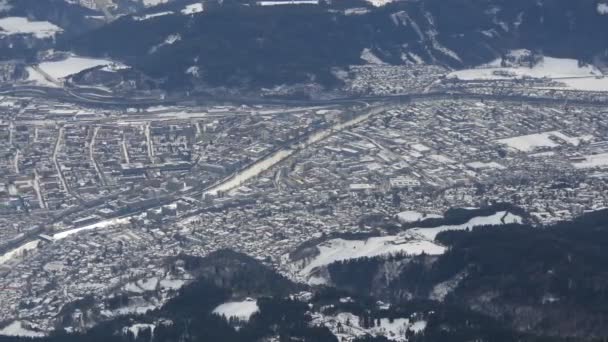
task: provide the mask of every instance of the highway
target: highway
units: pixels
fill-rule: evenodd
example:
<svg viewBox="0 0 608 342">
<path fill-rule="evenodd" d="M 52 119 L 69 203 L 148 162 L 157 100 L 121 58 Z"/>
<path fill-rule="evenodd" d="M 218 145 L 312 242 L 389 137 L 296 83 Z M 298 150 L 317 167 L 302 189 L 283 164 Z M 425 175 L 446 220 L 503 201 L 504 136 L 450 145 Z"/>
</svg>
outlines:
<svg viewBox="0 0 608 342">
<path fill-rule="evenodd" d="M 175 105 L 186 102 L 200 104 L 230 104 L 304 106 L 347 105 L 378 102 L 406 103 L 410 102 L 447 99 L 460 100 L 480 100 L 520 102 L 553 105 L 566 103 L 577 105 L 585 105 L 608 106 L 608 100 L 591 100 L 572 98 L 568 99 L 545 97 L 536 97 L 521 95 L 502 95 L 444 92 L 426 92 L 406 94 L 375 96 L 349 97 L 329 99 L 309 99 L 296 100 L 242 97 L 214 97 L 204 94 L 191 94 L 187 96 L 175 96 L 164 99 L 152 98 L 128 98 L 109 94 L 95 88 L 51 88 L 32 86 L 6 86 L 0 86 L 0 95 L 5 95 L 48 98 L 72 103 L 103 107 L 146 107 L 160 105 Z"/>
</svg>

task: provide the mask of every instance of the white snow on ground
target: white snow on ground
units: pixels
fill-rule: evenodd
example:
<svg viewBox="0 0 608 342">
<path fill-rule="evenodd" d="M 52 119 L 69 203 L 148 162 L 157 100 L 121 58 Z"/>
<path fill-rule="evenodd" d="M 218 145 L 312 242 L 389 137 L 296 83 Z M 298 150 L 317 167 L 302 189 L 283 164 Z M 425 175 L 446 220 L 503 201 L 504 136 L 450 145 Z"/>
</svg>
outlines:
<svg viewBox="0 0 608 342">
<path fill-rule="evenodd" d="M 80 72 L 84 70 L 99 66 L 111 65 L 116 63 L 110 60 L 80 57 L 71 56 L 63 60 L 39 63 L 39 68 L 44 72 L 56 79 L 61 79 Z"/>
<path fill-rule="evenodd" d="M 165 3 L 168 1 L 166 0 L 143 0 L 144 6 L 148 7 L 152 7 L 160 4 Z"/>
<path fill-rule="evenodd" d="M 466 223 L 458 225 L 445 225 L 433 228 L 414 228 L 407 231 L 406 233 L 410 233 L 416 235 L 421 235 L 430 241 L 434 241 L 436 237 L 440 232 L 454 230 L 464 230 L 479 226 L 490 225 L 498 225 L 516 223 L 522 223 L 522 217 L 503 211 L 501 211 L 489 216 L 479 216 L 473 218 Z"/>
<path fill-rule="evenodd" d="M 467 272 L 462 271 L 452 278 L 440 283 L 436 284 L 433 288 L 429 296 L 430 300 L 440 301 L 444 301 L 445 297 L 456 288 L 465 277 Z"/>
<path fill-rule="evenodd" d="M 181 40 L 181 35 L 179 34 L 173 34 L 171 35 L 170 35 L 165 39 L 164 44 L 168 44 L 169 45 L 173 44 L 178 41 Z"/>
<path fill-rule="evenodd" d="M 25 253 L 31 250 L 37 249 L 39 242 L 40 244 L 40 240 L 35 240 L 27 243 L 17 248 L 11 250 L 4 254 L 0 256 L 0 264 L 2 264 L 16 257 L 22 256 Z"/>
<path fill-rule="evenodd" d="M 132 18 L 137 21 L 141 21 L 151 19 L 157 17 L 173 14 L 175 13 L 171 11 L 164 11 L 162 12 L 155 13 L 151 14 L 147 14 L 142 16 L 136 16 Z"/>
<path fill-rule="evenodd" d="M 379 7 L 384 6 L 389 3 L 393 2 L 395 0 L 367 0 L 369 3 L 376 7 Z"/>
<path fill-rule="evenodd" d="M 351 341 L 355 338 L 366 336 L 384 336 L 390 341 L 403 342 L 407 342 L 407 331 L 422 332 L 426 327 L 426 321 L 418 321 L 412 322 L 407 318 L 397 318 L 390 320 L 387 318 L 381 318 L 379 324 L 373 327 L 365 328 L 360 325 L 360 317 L 348 312 L 341 312 L 335 315 L 325 315 L 318 313 L 312 313 L 312 324 L 326 327 L 341 341 Z"/>
<path fill-rule="evenodd" d="M 601 167 L 608 167 L 608 153 L 584 156 L 586 160 L 579 162 L 573 163 L 573 167 L 581 169 Z"/>
<path fill-rule="evenodd" d="M 501 59 L 497 59 L 490 63 L 479 68 L 456 71 L 448 74 L 448 78 L 457 78 L 461 80 L 489 80 L 512 79 L 525 77 L 542 78 L 546 77 L 550 78 L 584 77 L 595 76 L 602 76 L 602 72 L 598 69 L 592 66 L 579 66 L 578 60 L 561 58 L 544 57 L 543 60 L 533 67 L 501 67 Z"/>
<path fill-rule="evenodd" d="M 187 15 L 203 12 L 204 8 L 202 3 L 195 3 L 193 4 L 187 5 L 183 10 L 182 8 L 181 13 Z"/>
<path fill-rule="evenodd" d="M 416 321 L 418 322 L 414 322 L 410 327 L 410 330 L 414 331 L 416 333 L 424 331 L 426 329 L 427 323 L 426 321 Z"/>
<path fill-rule="evenodd" d="M 444 254 L 445 248 L 431 241 L 419 240 L 404 241 L 400 236 L 394 235 L 395 236 L 375 237 L 364 240 L 354 240 L 334 239 L 324 242 L 318 246 L 320 253 L 307 265 L 300 271 L 301 275 L 306 276 L 310 274 L 315 268 L 327 265 L 337 261 L 353 259 L 364 257 L 370 257 L 402 253 L 414 254 L 416 255 L 424 253 L 433 255 Z"/>
<path fill-rule="evenodd" d="M 180 289 L 186 282 L 185 280 L 177 279 L 164 279 L 160 281 L 160 287 L 165 289 L 169 289 L 176 290 Z"/>
<path fill-rule="evenodd" d="M 154 291 L 158 285 L 159 279 L 154 277 L 149 279 L 144 279 L 137 281 L 137 285 L 142 289 L 146 291 Z"/>
<path fill-rule="evenodd" d="M 31 34 L 38 38 L 50 38 L 63 31 L 61 28 L 47 21 L 29 21 L 29 19 L 21 17 L 8 17 L 0 19 L 0 36 L 18 34 Z"/>
<path fill-rule="evenodd" d="M 466 165 L 476 170 L 489 169 L 504 169 L 506 168 L 502 165 L 496 162 L 470 162 L 472 163 L 467 163 Z"/>
<path fill-rule="evenodd" d="M 365 257 L 371 257 L 391 255 L 399 253 L 406 253 L 412 255 L 419 255 L 423 253 L 431 255 L 439 255 L 444 253 L 446 248 L 434 242 L 437 235 L 441 232 L 451 230 L 464 230 L 478 226 L 491 225 L 498 225 L 522 222 L 522 217 L 504 211 L 488 216 L 481 216 L 475 217 L 463 224 L 457 225 L 445 225 L 433 228 L 412 228 L 401 234 L 388 236 L 374 237 L 364 240 L 331 239 L 318 245 L 319 254 L 315 257 L 298 272 L 300 276 L 315 284 L 319 284 L 326 281 L 312 274 L 316 268 L 328 265 L 334 262 Z"/>
<path fill-rule="evenodd" d="M 26 67 L 26 70 L 28 74 L 28 78 L 25 80 L 39 86 L 50 87 L 58 87 L 58 85 L 48 80 L 36 70 L 34 68 L 30 67 Z"/>
<path fill-rule="evenodd" d="M 129 69 L 129 66 L 125 65 L 121 63 L 114 62 L 105 66 L 100 69 L 101 70 L 108 72 L 116 72 L 122 70 Z"/>
<path fill-rule="evenodd" d="M 597 7 L 597 11 L 600 15 L 604 15 L 608 14 L 608 4 L 604 3 L 598 3 Z"/>
<path fill-rule="evenodd" d="M 259 1 L 256 3 L 260 6 L 270 6 L 289 5 L 318 5 L 319 1 L 317 0 L 284 0 L 282 1 Z"/>
<path fill-rule="evenodd" d="M 258 305 L 256 300 L 250 299 L 245 299 L 247 300 L 236 302 L 230 302 L 224 303 L 216 307 L 213 311 L 213 313 L 224 316 L 228 318 L 235 317 L 240 320 L 244 321 L 248 321 L 251 316 L 255 313 L 259 311 Z"/>
<path fill-rule="evenodd" d="M 53 235 L 54 240 L 60 240 L 77 233 L 83 231 L 101 228 L 105 228 L 111 226 L 125 224 L 129 223 L 129 217 L 125 218 L 119 218 L 107 220 L 102 221 L 97 223 L 82 227 L 63 231 Z"/>
<path fill-rule="evenodd" d="M 430 148 L 422 144 L 418 143 L 411 145 L 410 147 L 415 150 L 419 152 L 425 152 L 430 151 Z"/>
<path fill-rule="evenodd" d="M 442 215 L 430 214 L 422 213 L 415 211 L 404 211 L 402 212 L 397 214 L 397 216 L 398 220 L 402 223 L 410 223 L 419 221 L 430 218 L 440 218 L 444 217 Z"/>
<path fill-rule="evenodd" d="M 368 64 L 381 65 L 385 64 L 382 60 L 373 53 L 369 48 L 365 48 L 361 53 L 360 58 L 368 63 Z"/>
<path fill-rule="evenodd" d="M 560 146 L 557 140 L 563 141 L 574 146 L 578 146 L 583 141 L 592 139 L 592 136 L 572 137 L 566 135 L 558 131 L 547 132 L 527 135 L 497 140 L 498 143 L 504 144 L 514 149 L 524 152 L 530 152 L 537 148 L 542 147 L 554 148 Z"/>
<path fill-rule="evenodd" d="M 197 66 L 190 66 L 186 71 L 185 73 L 197 77 L 199 76 L 199 67 Z"/>
<path fill-rule="evenodd" d="M 563 83 L 569 88 L 574 90 L 589 91 L 608 91 L 608 77 L 592 77 L 578 78 L 560 79 L 559 82 Z"/>
<path fill-rule="evenodd" d="M 447 164 L 451 164 L 456 163 L 456 161 L 443 155 L 436 154 L 434 155 L 430 155 L 429 157 L 437 162 Z"/>
<path fill-rule="evenodd" d="M 136 341 L 140 331 L 147 329 L 150 329 L 152 336 L 154 335 L 154 331 L 156 327 L 154 324 L 147 324 L 139 323 L 133 325 L 129 327 L 126 327 L 123 329 L 123 333 L 131 332 Z"/>
<path fill-rule="evenodd" d="M 43 333 L 30 330 L 26 329 L 23 325 L 21 321 L 15 321 L 10 324 L 4 328 L 0 330 L 0 335 L 9 336 L 33 337 L 41 337 L 45 335 Z"/>
</svg>

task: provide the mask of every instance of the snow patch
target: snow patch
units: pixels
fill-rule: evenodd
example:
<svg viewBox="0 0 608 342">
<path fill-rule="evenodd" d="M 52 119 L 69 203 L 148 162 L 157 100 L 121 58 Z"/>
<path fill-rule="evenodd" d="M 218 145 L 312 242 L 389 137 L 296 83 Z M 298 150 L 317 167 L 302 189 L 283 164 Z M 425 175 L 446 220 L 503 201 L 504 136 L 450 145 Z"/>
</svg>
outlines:
<svg viewBox="0 0 608 342">
<path fill-rule="evenodd" d="M 45 334 L 36 331 L 30 330 L 24 326 L 24 324 L 20 321 L 15 321 L 0 330 L 0 335 L 9 336 L 32 337 L 41 337 Z"/>
<path fill-rule="evenodd" d="M 28 75 L 27 79 L 24 81 L 32 83 L 35 85 L 46 87 L 58 87 L 58 85 L 48 80 L 41 74 L 38 71 L 31 67 L 26 67 L 26 72 L 27 70 Z"/>
<path fill-rule="evenodd" d="M 415 235 L 422 236 L 430 241 L 434 241 L 438 234 L 445 231 L 462 230 L 470 229 L 476 227 L 490 225 L 499 225 L 517 223 L 521 223 L 523 218 L 505 211 L 501 211 L 489 216 L 478 216 L 473 218 L 464 224 L 456 225 L 445 225 L 433 228 L 415 228 L 411 229 L 406 232 L 407 233 Z"/>
<path fill-rule="evenodd" d="M 385 64 L 382 60 L 373 53 L 369 48 L 365 48 L 361 53 L 360 58 L 368 63 L 368 64 L 381 65 Z"/>
<path fill-rule="evenodd" d="M 335 239 L 329 240 L 317 246 L 320 253 L 307 265 L 299 272 L 301 276 L 308 277 L 316 268 L 328 265 L 334 262 L 365 257 L 372 257 L 402 253 L 417 255 L 424 253 L 432 255 L 437 255 L 445 253 L 445 248 L 429 240 L 415 239 L 407 240 L 397 234 L 392 236 L 378 237 L 370 238 L 366 240 L 355 240 Z"/>
<path fill-rule="evenodd" d="M 71 235 L 78 233 L 82 231 L 91 230 L 100 228 L 104 228 L 117 225 L 126 224 L 130 222 L 128 217 L 124 218 L 119 218 L 106 220 L 86 226 L 78 228 L 70 229 L 53 235 L 54 240 L 60 240 L 65 238 Z"/>
<path fill-rule="evenodd" d="M 154 331 L 156 327 L 154 324 L 148 324 L 138 323 L 138 324 L 131 325 L 133 326 L 123 328 L 123 333 L 127 335 L 127 331 L 132 333 L 135 340 L 137 340 L 138 337 L 140 332 L 144 330 L 148 329 L 151 331 L 151 335 L 154 336 Z"/>
<path fill-rule="evenodd" d="M 407 335 L 408 330 L 415 332 L 422 332 L 426 327 L 426 321 L 420 320 L 413 321 L 407 318 L 398 318 L 392 319 L 384 318 L 380 318 L 378 322 L 374 321 L 374 327 L 366 327 L 362 326 L 360 317 L 348 312 L 341 312 L 334 315 L 326 315 L 315 313 L 312 316 L 312 324 L 318 326 L 325 326 L 341 341 L 350 341 L 356 338 L 367 336 L 384 336 L 388 341 L 405 342 L 408 340 Z"/>
<path fill-rule="evenodd" d="M 488 64 L 476 68 L 457 71 L 448 74 L 447 78 L 456 78 L 467 81 L 478 80 L 503 80 L 523 78 L 527 77 L 538 78 L 565 78 L 578 77 L 603 76 L 602 72 L 594 66 L 584 65 L 579 65 L 578 61 L 574 59 L 561 58 L 543 57 L 540 61 L 533 66 L 529 67 L 514 65 L 502 67 L 503 60 L 499 58 Z M 521 61 L 521 57 L 528 51 L 524 50 L 514 50 L 509 56 L 509 60 Z"/>
<path fill-rule="evenodd" d="M 559 142 L 563 142 L 577 147 L 582 141 L 586 141 L 592 139 L 592 136 L 572 137 L 568 136 L 558 131 L 547 132 L 527 135 L 497 140 L 498 143 L 506 145 L 511 148 L 523 152 L 530 152 L 538 148 L 553 148 L 561 146 Z"/>
<path fill-rule="evenodd" d="M 437 235 L 443 231 L 456 230 L 464 230 L 480 226 L 509 224 L 523 222 L 521 217 L 505 211 L 501 211 L 489 216 L 480 216 L 472 218 L 468 222 L 457 225 L 447 225 L 431 228 L 413 228 L 397 235 L 374 237 L 363 240 L 347 240 L 339 238 L 326 241 L 318 245 L 319 254 L 302 267 L 297 273 L 299 277 L 315 284 L 324 283 L 326 279 L 320 279 L 315 272 L 318 268 L 339 261 L 369 257 L 385 256 L 401 253 L 412 255 L 426 254 L 431 255 L 439 255 L 444 253 L 446 248 L 434 241 Z"/>
<path fill-rule="evenodd" d="M 114 64 L 121 67 L 122 65 L 111 60 L 71 56 L 67 58 L 59 61 L 50 61 L 39 64 L 39 67 L 43 72 L 56 79 L 61 79 L 88 69 L 100 66 L 106 66 Z"/>
<path fill-rule="evenodd" d="M 280 0 L 278 1 L 259 1 L 258 0 L 257 5 L 262 6 L 271 6 L 290 5 L 318 5 L 320 1 L 316 0 Z"/>
<path fill-rule="evenodd" d="M 369 3 L 376 7 L 381 7 L 393 2 L 394 0 L 367 0 Z"/>
<path fill-rule="evenodd" d="M 143 3 L 145 7 L 151 7 L 156 6 L 160 4 L 166 3 L 168 1 L 166 0 L 143 0 Z"/>
<path fill-rule="evenodd" d="M 63 31 L 61 28 L 47 21 L 30 21 L 29 19 L 21 17 L 7 17 L 0 19 L 0 36 L 20 34 L 29 34 L 33 35 L 37 38 L 43 39 L 44 38 L 50 38 Z"/>
<path fill-rule="evenodd" d="M 164 11 L 162 12 L 155 13 L 151 14 L 147 14 L 142 16 L 134 16 L 133 19 L 137 21 L 142 21 L 147 20 L 158 17 L 167 15 L 174 14 L 174 12 L 170 11 Z"/>
<path fill-rule="evenodd" d="M 203 12 L 204 8 L 202 3 L 194 3 L 196 4 L 191 4 L 186 6 L 185 8 L 181 10 L 181 13 L 185 15 L 189 15 L 198 13 Z"/>
<path fill-rule="evenodd" d="M 0 256 L 0 264 L 6 263 L 8 261 L 16 257 L 20 257 L 32 250 L 36 249 L 38 246 L 40 242 L 40 240 L 34 240 L 20 246 L 20 247 L 13 249 L 4 254 Z"/>
<path fill-rule="evenodd" d="M 242 321 L 248 321 L 251 316 L 255 313 L 259 311 L 259 308 L 256 300 L 249 298 L 247 300 L 241 301 L 230 302 L 224 303 L 216 307 L 213 311 L 213 313 L 227 317 L 227 318 L 234 317 Z"/>
<path fill-rule="evenodd" d="M 444 217 L 442 215 L 430 214 L 422 213 L 415 211 L 404 211 L 398 214 L 397 215 L 397 219 L 402 223 L 411 223 L 420 221 L 425 219 L 432 218 L 440 218 Z"/>
<path fill-rule="evenodd" d="M 579 169 L 598 168 L 603 168 L 608 167 L 608 153 L 600 153 L 602 154 L 590 155 L 584 156 L 584 160 L 579 162 L 573 163 L 574 167 Z"/>
</svg>

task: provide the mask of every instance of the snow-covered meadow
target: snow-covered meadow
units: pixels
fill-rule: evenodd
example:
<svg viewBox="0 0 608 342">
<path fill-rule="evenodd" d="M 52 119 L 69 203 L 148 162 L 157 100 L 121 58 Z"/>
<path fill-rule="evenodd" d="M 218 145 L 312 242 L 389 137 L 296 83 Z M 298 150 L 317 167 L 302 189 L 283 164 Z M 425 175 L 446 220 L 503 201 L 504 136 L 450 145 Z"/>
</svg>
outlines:
<svg viewBox="0 0 608 342">
<path fill-rule="evenodd" d="M 242 321 L 248 321 L 251 316 L 255 313 L 259 311 L 259 308 L 256 300 L 249 298 L 242 301 L 236 301 L 224 303 L 216 307 L 213 311 L 213 313 L 227 317 L 227 318 L 234 317 Z"/>
<path fill-rule="evenodd" d="M 6 35 L 25 34 L 30 34 L 39 39 L 55 37 L 56 33 L 61 33 L 63 30 L 59 27 L 47 21 L 31 21 L 27 18 L 21 17 L 7 17 L 3 18 L 0 18 L 0 36 Z"/>
<path fill-rule="evenodd" d="M 116 70 L 126 66 L 107 59 L 90 58 L 74 56 L 71 56 L 62 60 L 45 62 L 39 64 L 39 68 L 48 75 L 56 79 L 62 79 L 88 69 L 100 66 L 108 66 L 113 65 Z"/>
<path fill-rule="evenodd" d="M 576 59 L 543 57 L 538 63 L 531 67 L 510 63 L 506 66 L 501 65 L 503 60 L 499 58 L 489 63 L 475 68 L 455 71 L 447 75 L 447 78 L 456 78 L 463 81 L 486 80 L 509 80 L 527 78 L 544 78 L 556 80 L 564 85 L 563 87 L 556 87 L 556 89 L 568 89 L 586 91 L 608 91 L 608 80 L 599 69 L 591 65 L 581 65 Z M 508 54 L 516 60 L 520 60 L 524 56 L 531 53 L 526 50 L 514 50 Z"/>
<path fill-rule="evenodd" d="M 523 222 L 521 217 L 505 211 L 501 211 L 491 215 L 474 217 L 465 223 L 457 225 L 444 225 L 433 228 L 413 228 L 397 235 L 374 237 L 363 240 L 347 240 L 339 238 L 326 241 L 318 245 L 319 254 L 307 262 L 298 272 L 299 277 L 307 280 L 313 284 L 319 284 L 325 281 L 316 275 L 314 271 L 320 267 L 328 265 L 334 262 L 367 257 L 385 256 L 403 253 L 414 255 L 426 254 L 431 255 L 439 255 L 445 252 L 446 248 L 435 241 L 436 236 L 441 232 L 452 230 L 464 230 L 479 226 L 492 225 L 500 225 Z M 413 212 L 407 212 L 405 218 L 411 220 L 421 217 Z"/>
</svg>

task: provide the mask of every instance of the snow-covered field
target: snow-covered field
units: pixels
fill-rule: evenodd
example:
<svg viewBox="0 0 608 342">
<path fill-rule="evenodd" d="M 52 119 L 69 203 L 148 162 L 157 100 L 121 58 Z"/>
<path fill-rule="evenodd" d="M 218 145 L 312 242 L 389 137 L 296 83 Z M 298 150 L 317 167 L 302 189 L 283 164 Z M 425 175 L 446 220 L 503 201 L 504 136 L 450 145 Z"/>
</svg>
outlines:
<svg viewBox="0 0 608 342">
<path fill-rule="evenodd" d="M 566 89 L 586 91 L 608 91 L 608 80 L 598 68 L 590 65 L 579 65 L 578 61 L 574 59 L 561 58 L 543 57 L 541 61 L 532 68 L 524 66 L 510 65 L 505 67 L 501 66 L 501 59 L 497 59 L 485 65 L 480 66 L 476 68 L 457 71 L 448 74 L 447 78 L 457 78 L 464 81 L 483 80 L 498 80 L 519 79 L 524 77 L 553 79 L 564 84 L 564 87 L 555 87 L 555 89 Z M 516 59 L 530 52 L 523 50 L 517 50 L 510 52 Z"/>
<path fill-rule="evenodd" d="M 547 132 L 527 135 L 497 140 L 498 143 L 506 145 L 511 148 L 524 152 L 530 152 L 537 148 L 543 147 L 552 148 L 560 146 L 557 140 L 562 141 L 574 146 L 578 146 L 583 141 L 592 139 L 592 136 L 572 137 L 566 135 L 558 131 Z"/>
<path fill-rule="evenodd" d="M 569 88 L 576 90 L 587 91 L 608 91 L 608 77 L 590 77 L 580 78 L 560 79 L 559 81 L 565 84 Z"/>
<path fill-rule="evenodd" d="M 469 69 L 452 72 L 447 76 L 450 78 L 457 78 L 461 80 L 492 80 L 522 78 L 526 76 L 536 78 L 556 78 L 579 77 L 602 76 L 602 72 L 598 69 L 592 66 L 579 66 L 578 60 L 561 58 L 544 57 L 543 60 L 531 68 L 522 66 L 518 67 L 501 67 L 501 59 L 497 59 L 490 63 L 474 69 Z"/>
<path fill-rule="evenodd" d="M 411 223 L 420 221 L 425 219 L 434 218 L 440 218 L 444 217 L 442 215 L 432 214 L 421 213 L 416 211 L 404 211 L 397 214 L 397 219 L 402 223 Z"/>
<path fill-rule="evenodd" d="M 4 328 L 0 330 L 0 335 L 7 336 L 11 336 L 32 337 L 41 337 L 45 335 L 43 333 L 30 330 L 24 327 L 21 321 L 15 321 L 10 324 Z"/>
<path fill-rule="evenodd" d="M 433 228 L 414 228 L 407 231 L 406 233 L 423 236 L 430 241 L 434 241 L 436 237 L 440 232 L 454 230 L 464 230 L 479 226 L 490 225 L 498 225 L 516 223 L 522 223 L 522 217 L 503 211 L 501 211 L 489 216 L 481 216 L 475 217 L 463 224 L 457 225 L 445 225 Z"/>
<path fill-rule="evenodd" d="M 104 59 L 89 58 L 81 57 L 71 56 L 63 60 L 39 63 L 39 68 L 44 72 L 56 79 L 61 79 L 88 69 L 99 66 L 117 65 L 121 67 L 121 64 L 110 60 Z"/>
<path fill-rule="evenodd" d="M 444 254 L 445 248 L 431 241 L 425 240 L 413 240 L 409 241 L 403 240 L 401 236 L 393 235 L 394 236 L 376 237 L 370 238 L 366 240 L 354 240 L 334 239 L 326 241 L 318 246 L 320 253 L 305 267 L 299 272 L 303 275 L 308 275 L 317 267 L 328 265 L 334 262 L 365 257 L 371 257 L 401 253 L 406 253 L 416 255 L 424 253 L 432 255 Z"/>
<path fill-rule="evenodd" d="M 187 5 L 183 10 L 182 8 L 181 13 L 187 15 L 203 12 L 204 8 L 202 3 L 195 3 L 193 4 Z"/>
<path fill-rule="evenodd" d="M 259 311 L 258 305 L 256 300 L 251 299 L 247 299 L 243 301 L 223 303 L 214 309 L 213 313 L 227 317 L 227 318 L 234 317 L 242 321 L 248 321 L 251 316 L 255 313 Z"/>
<path fill-rule="evenodd" d="M 573 166 L 576 168 L 582 169 L 600 167 L 608 167 L 608 153 L 602 153 L 600 154 L 584 156 L 586 160 L 581 162 L 573 163 Z"/>
<path fill-rule="evenodd" d="M 28 74 L 28 78 L 25 81 L 30 82 L 36 85 L 47 87 L 58 87 L 58 85 L 48 80 L 36 70 L 34 68 L 30 67 L 26 67 L 26 70 Z"/>
<path fill-rule="evenodd" d="M 299 276 L 314 284 L 322 284 L 325 280 L 313 275 L 315 268 L 328 265 L 334 262 L 365 257 L 371 257 L 391 255 L 399 253 L 406 253 L 412 255 L 419 255 L 423 253 L 430 255 L 439 255 L 444 253 L 446 248 L 433 241 L 440 232 L 451 230 L 464 230 L 475 227 L 487 225 L 498 225 L 522 222 L 522 218 L 505 211 L 501 211 L 489 216 L 481 216 L 475 217 L 463 224 L 457 225 L 445 225 L 433 228 L 412 228 L 398 235 L 375 237 L 364 240 L 331 239 L 318 245 L 319 254 L 311 260 L 298 271 Z M 409 219 L 414 219 L 416 215 L 411 212 L 405 216 Z"/>
<path fill-rule="evenodd" d="M 0 36 L 4 35 L 25 34 L 31 34 L 38 38 L 50 38 L 63 31 L 61 28 L 47 21 L 29 21 L 29 19 L 22 17 L 6 17 L 0 19 Z"/>
</svg>

